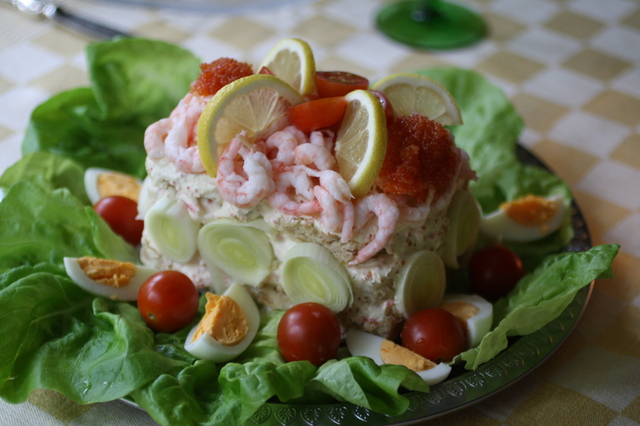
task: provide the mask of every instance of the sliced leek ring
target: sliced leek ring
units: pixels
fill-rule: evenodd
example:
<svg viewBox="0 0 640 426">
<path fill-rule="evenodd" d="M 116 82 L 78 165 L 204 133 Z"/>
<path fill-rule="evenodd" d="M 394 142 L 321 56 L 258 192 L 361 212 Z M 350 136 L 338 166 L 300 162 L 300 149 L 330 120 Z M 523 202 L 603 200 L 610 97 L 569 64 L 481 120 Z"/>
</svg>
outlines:
<svg viewBox="0 0 640 426">
<path fill-rule="evenodd" d="M 445 250 L 443 255 L 445 266 L 456 269 L 460 267 L 458 258 L 475 245 L 480 228 L 481 218 L 481 209 L 476 199 L 468 189 L 463 189 L 456 192 L 453 197 L 448 212 L 449 228 L 444 240 Z"/>
<path fill-rule="evenodd" d="M 325 305 L 334 312 L 340 312 L 351 305 L 353 301 L 353 291 L 350 279 L 345 269 L 335 258 L 331 252 L 324 247 L 314 243 L 300 243 L 289 249 L 282 263 L 281 278 L 282 287 L 289 298 L 296 304 L 308 302 L 315 302 Z"/>
<path fill-rule="evenodd" d="M 435 307 L 439 306 L 443 299 L 446 287 L 446 276 L 444 264 L 440 257 L 436 253 L 429 250 L 423 250 L 417 252 L 410 256 L 396 277 L 395 284 L 396 289 L 395 296 L 396 305 L 403 316 L 407 319 L 413 314 L 423 309 Z"/>
<path fill-rule="evenodd" d="M 263 230 L 266 222 L 258 220 L 244 224 L 225 218 L 210 222 L 202 227 L 198 235 L 198 248 L 207 265 L 212 265 L 221 270 L 230 277 L 240 283 L 255 286 L 259 285 L 271 272 L 274 255 L 267 233 Z"/>
<path fill-rule="evenodd" d="M 187 206 L 181 201 L 164 197 L 154 203 L 145 216 L 145 231 L 149 239 L 159 252 L 165 256 L 176 262 L 185 263 L 192 259 L 196 252 L 197 248 L 197 236 L 200 225 L 190 217 Z"/>
</svg>

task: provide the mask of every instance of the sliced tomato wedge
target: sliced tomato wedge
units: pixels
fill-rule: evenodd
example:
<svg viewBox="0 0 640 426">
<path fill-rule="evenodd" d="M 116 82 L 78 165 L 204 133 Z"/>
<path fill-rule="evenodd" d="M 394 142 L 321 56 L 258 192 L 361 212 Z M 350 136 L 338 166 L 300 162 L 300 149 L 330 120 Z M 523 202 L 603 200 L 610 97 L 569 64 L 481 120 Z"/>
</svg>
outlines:
<svg viewBox="0 0 640 426">
<path fill-rule="evenodd" d="M 319 98 L 343 96 L 354 90 L 361 89 L 367 89 L 369 85 L 368 79 L 353 73 L 342 71 L 316 71 L 316 86 Z"/>
<path fill-rule="evenodd" d="M 389 100 L 383 92 L 376 90 L 369 90 L 378 97 L 384 109 L 387 124 L 391 124 L 393 122 L 395 113 L 391 104 Z"/>
<path fill-rule="evenodd" d="M 343 96 L 337 97 L 321 98 L 302 103 L 288 109 L 288 116 L 291 123 L 304 132 L 309 132 L 331 126 L 337 123 L 341 120 L 345 113 L 347 102 Z"/>
</svg>

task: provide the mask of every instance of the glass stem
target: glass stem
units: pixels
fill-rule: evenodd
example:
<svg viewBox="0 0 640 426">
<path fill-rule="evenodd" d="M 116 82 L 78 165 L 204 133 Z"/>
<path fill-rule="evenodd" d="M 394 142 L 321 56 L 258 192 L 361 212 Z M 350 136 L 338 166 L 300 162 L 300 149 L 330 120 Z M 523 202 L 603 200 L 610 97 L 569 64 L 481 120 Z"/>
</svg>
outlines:
<svg viewBox="0 0 640 426">
<path fill-rule="evenodd" d="M 442 0 L 425 0 L 420 2 L 420 5 L 412 12 L 411 16 L 414 21 L 421 22 L 427 22 L 436 18 L 441 15 L 439 8 Z"/>
</svg>

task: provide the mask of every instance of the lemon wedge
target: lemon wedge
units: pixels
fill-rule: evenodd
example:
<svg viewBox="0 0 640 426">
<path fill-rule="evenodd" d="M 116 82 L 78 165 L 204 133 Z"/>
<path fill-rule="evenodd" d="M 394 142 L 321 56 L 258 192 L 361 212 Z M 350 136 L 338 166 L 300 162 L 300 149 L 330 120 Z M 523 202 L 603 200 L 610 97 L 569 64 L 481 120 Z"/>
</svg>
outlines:
<svg viewBox="0 0 640 426">
<path fill-rule="evenodd" d="M 366 195 L 370 190 L 381 169 L 386 152 L 387 138 L 385 112 L 377 96 L 367 90 L 356 90 L 347 94 L 345 98 L 348 102 L 343 120 L 336 139 L 335 153 L 341 175 L 349 185 L 353 196 L 357 198 Z"/>
<path fill-rule="evenodd" d="M 209 176 L 215 177 L 217 172 L 218 158 L 228 144 L 235 136 L 244 131 L 248 142 L 254 142 L 262 138 L 268 133 L 288 123 L 287 112 L 288 108 L 304 101 L 299 93 L 292 87 L 275 76 L 263 74 L 256 74 L 236 80 L 220 89 L 212 98 L 205 107 L 198 123 L 197 134 L 198 150 L 204 167 Z"/>
<path fill-rule="evenodd" d="M 293 87 L 302 95 L 311 95 L 315 90 L 315 62 L 312 50 L 307 42 L 294 38 L 288 38 L 280 41 L 272 48 L 258 68 L 266 67 L 277 77 L 281 79 Z"/>
<path fill-rule="evenodd" d="M 439 82 L 426 76 L 410 73 L 397 73 L 384 78 L 372 85 L 371 89 L 383 92 L 390 101 L 397 116 L 408 116 L 416 113 L 438 122 L 443 125 L 453 125 L 462 124 L 462 119 L 459 107 L 450 92 Z"/>
</svg>

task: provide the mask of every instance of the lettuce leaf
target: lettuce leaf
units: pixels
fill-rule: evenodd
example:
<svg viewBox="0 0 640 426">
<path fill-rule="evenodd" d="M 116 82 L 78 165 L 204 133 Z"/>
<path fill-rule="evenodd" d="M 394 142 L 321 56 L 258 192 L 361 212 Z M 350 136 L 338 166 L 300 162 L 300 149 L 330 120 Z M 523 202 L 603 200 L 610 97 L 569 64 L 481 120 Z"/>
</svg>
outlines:
<svg viewBox="0 0 640 426">
<path fill-rule="evenodd" d="M 0 178 L 0 188 L 6 193 L 13 184 L 19 181 L 27 181 L 38 185 L 43 188 L 48 189 L 67 188 L 71 194 L 84 204 L 89 205 L 90 202 L 87 196 L 83 181 L 84 177 L 84 169 L 73 160 L 47 152 L 35 152 L 24 156 L 17 162 L 8 168 Z"/>
<path fill-rule="evenodd" d="M 494 306 L 494 329 L 484 337 L 478 347 L 469 350 L 456 357 L 455 361 L 466 361 L 465 369 L 473 369 L 491 359 L 508 346 L 508 337 L 525 335 L 537 331 L 560 314 L 574 298 L 578 291 L 596 279 L 611 277 L 611 264 L 619 249 L 619 245 L 599 245 L 585 252 L 564 253 L 550 256 L 531 274 L 523 278 L 509 296 L 496 302 Z"/>
<path fill-rule="evenodd" d="M 56 95 L 37 107 L 32 113 L 22 146 L 23 155 L 38 151 L 48 151 L 74 160 L 83 167 L 103 167 L 122 171 L 142 178 L 146 174 L 144 163 L 146 155 L 142 142 L 145 129 L 151 123 L 167 116 L 187 91 L 199 72 L 199 60 L 189 52 L 177 46 L 158 41 L 130 38 L 91 44 L 87 49 L 88 66 L 91 88 L 79 88 L 66 91 Z"/>
<path fill-rule="evenodd" d="M 137 262 L 138 255 L 134 247 L 112 232 L 104 220 L 89 206 L 85 206 L 79 201 L 65 188 L 49 191 L 35 184 L 25 181 L 21 181 L 13 184 L 0 205 L 0 273 L 18 267 L 46 262 L 62 267 L 64 257 L 92 256 L 123 261 Z"/>
<path fill-rule="evenodd" d="M 40 388 L 55 390 L 80 403 L 101 402 L 121 398 L 163 373 L 182 367 L 153 350 L 153 334 L 143 322 L 135 306 L 93 297 L 57 271 L 44 272 L 47 266 L 21 267 L 23 277 L 12 282 L 0 291 L 0 317 L 4 330 L 0 345 L 0 396 L 7 401 L 17 403 L 26 401 L 31 391 Z M 8 272 L 14 280 L 16 272 Z"/>
</svg>

